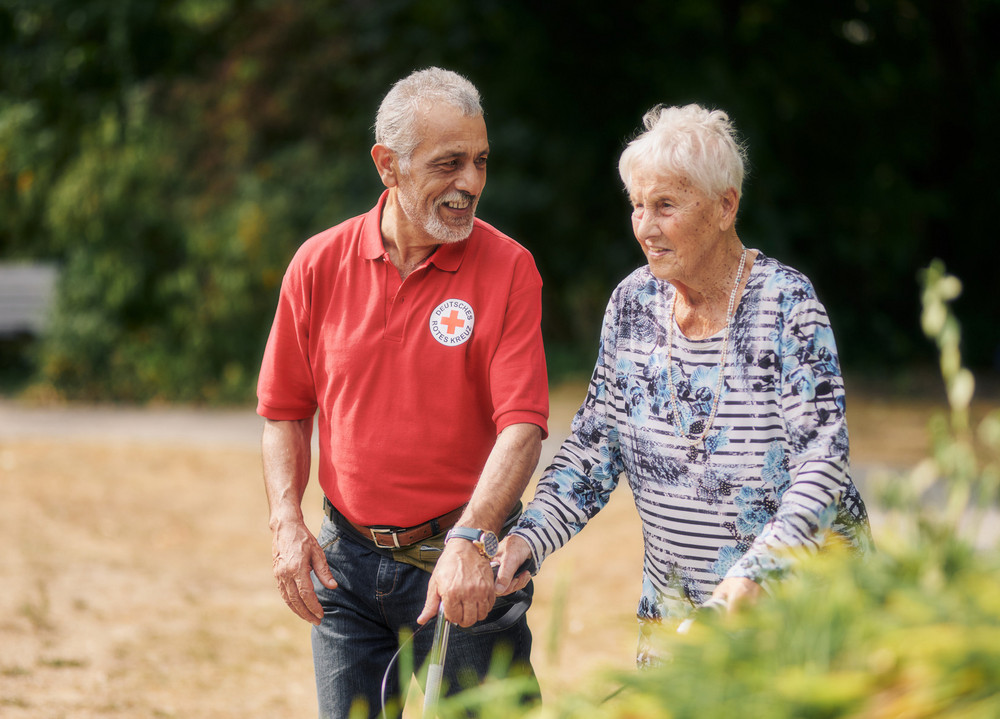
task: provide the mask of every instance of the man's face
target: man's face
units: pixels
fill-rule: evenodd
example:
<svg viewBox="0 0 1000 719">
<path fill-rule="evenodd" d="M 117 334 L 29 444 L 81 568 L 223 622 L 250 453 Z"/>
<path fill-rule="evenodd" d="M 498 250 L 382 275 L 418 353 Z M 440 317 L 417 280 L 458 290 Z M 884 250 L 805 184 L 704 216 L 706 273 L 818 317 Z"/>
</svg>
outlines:
<svg viewBox="0 0 1000 719">
<path fill-rule="evenodd" d="M 485 122 L 482 116 L 468 117 L 450 105 L 438 105 L 426 110 L 417 125 L 421 140 L 407 163 L 399 169 L 397 191 L 400 206 L 412 225 L 440 243 L 461 242 L 471 233 L 477 205 L 486 180 L 486 165 L 489 148 Z"/>
</svg>

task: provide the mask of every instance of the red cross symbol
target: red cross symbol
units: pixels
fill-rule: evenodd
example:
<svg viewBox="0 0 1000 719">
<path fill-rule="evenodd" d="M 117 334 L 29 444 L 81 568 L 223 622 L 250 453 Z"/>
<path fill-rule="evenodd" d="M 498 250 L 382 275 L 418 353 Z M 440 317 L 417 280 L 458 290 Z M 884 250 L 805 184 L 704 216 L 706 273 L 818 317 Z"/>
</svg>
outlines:
<svg viewBox="0 0 1000 719">
<path fill-rule="evenodd" d="M 441 324 L 447 327 L 447 334 L 451 335 L 455 334 L 456 330 L 465 326 L 465 320 L 460 318 L 456 309 L 452 309 L 449 316 L 441 318 L 440 323 Z"/>
</svg>

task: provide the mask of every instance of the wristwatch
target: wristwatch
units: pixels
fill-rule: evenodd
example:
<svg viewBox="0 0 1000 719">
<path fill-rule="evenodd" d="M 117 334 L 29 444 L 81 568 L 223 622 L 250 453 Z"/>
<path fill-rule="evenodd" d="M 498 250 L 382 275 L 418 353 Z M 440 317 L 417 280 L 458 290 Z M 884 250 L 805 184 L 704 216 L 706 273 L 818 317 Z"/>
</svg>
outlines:
<svg viewBox="0 0 1000 719">
<path fill-rule="evenodd" d="M 491 531 L 467 527 L 457 526 L 447 532 L 445 540 L 445 543 L 454 538 L 466 539 L 471 542 L 479 551 L 483 556 L 490 560 L 496 555 L 498 548 L 498 540 L 495 534 Z"/>
</svg>

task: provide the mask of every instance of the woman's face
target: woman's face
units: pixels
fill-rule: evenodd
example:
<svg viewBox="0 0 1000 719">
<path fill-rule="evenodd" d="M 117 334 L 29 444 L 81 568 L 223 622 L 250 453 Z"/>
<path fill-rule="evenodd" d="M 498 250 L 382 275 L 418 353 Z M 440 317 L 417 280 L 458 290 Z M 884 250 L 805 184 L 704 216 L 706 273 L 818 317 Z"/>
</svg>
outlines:
<svg viewBox="0 0 1000 719">
<path fill-rule="evenodd" d="M 632 175 L 630 198 L 633 207 L 632 220 L 633 231 L 647 259 L 651 271 L 656 278 L 673 282 L 690 283 L 701 278 L 701 273 L 709 269 L 704 261 L 723 244 L 724 233 L 731 225 L 726 208 L 732 197 L 710 197 L 694 185 L 685 175 L 663 174 L 639 170 Z"/>
</svg>

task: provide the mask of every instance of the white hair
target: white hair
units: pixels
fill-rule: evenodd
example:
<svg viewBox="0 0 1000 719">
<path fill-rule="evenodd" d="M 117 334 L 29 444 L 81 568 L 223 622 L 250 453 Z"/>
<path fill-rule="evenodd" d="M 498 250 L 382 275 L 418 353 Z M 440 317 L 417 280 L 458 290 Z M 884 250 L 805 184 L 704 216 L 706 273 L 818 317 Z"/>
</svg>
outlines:
<svg viewBox="0 0 1000 719">
<path fill-rule="evenodd" d="M 416 71 L 396 82 L 383 99 L 377 113 L 374 129 L 376 143 L 384 145 L 397 154 L 405 167 L 421 139 L 417 129 L 420 112 L 434 103 L 444 103 L 454 107 L 468 117 L 475 117 L 483 114 L 480 95 L 476 87 L 464 77 L 452 71 L 436 67 Z"/>
<path fill-rule="evenodd" d="M 735 128 L 726 113 L 720 110 L 709 110 L 697 104 L 691 104 L 684 106 L 655 106 L 642 117 L 645 130 L 628 144 L 619 161 L 619 173 L 627 191 L 631 192 L 632 178 L 637 171 L 651 171 L 658 174 L 679 174 L 685 176 L 701 190 L 710 195 L 720 195 L 730 188 L 735 188 L 738 197 L 742 197 L 742 186 L 745 172 L 746 150 L 736 137 Z"/>
</svg>

